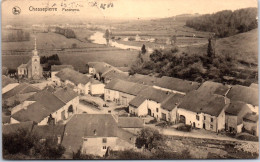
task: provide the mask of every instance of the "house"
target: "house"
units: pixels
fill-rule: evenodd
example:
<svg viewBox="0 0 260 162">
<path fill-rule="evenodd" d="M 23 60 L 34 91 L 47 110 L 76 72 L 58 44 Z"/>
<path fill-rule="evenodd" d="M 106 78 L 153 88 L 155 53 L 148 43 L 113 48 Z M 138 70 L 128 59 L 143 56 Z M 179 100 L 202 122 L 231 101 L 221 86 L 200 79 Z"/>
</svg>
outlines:
<svg viewBox="0 0 260 162">
<path fill-rule="evenodd" d="M 19 130 L 25 130 L 29 132 L 31 132 L 34 125 L 35 124 L 31 121 L 27 121 L 29 122 L 24 122 L 13 124 L 2 125 L 2 134 L 6 134 L 7 135 L 12 133 L 16 133 Z"/>
<path fill-rule="evenodd" d="M 110 71 L 111 70 L 115 70 L 119 72 L 123 72 L 122 71 L 104 62 L 89 62 L 88 64 L 89 74 L 93 75 L 96 79 L 101 80 L 101 76 Z"/>
<path fill-rule="evenodd" d="M 105 92 L 104 97 L 105 101 L 113 101 L 117 103 L 118 104 L 128 106 L 129 102 L 134 98 L 143 90 L 148 87 L 148 86 L 141 84 L 131 82 L 117 79 L 114 79 L 105 86 Z"/>
<path fill-rule="evenodd" d="M 258 89 L 253 88 L 239 85 L 234 85 L 228 93 L 227 96 L 231 101 L 240 101 L 246 103 L 250 107 L 252 111 L 257 113 L 258 114 L 259 105 L 258 102 Z"/>
<path fill-rule="evenodd" d="M 184 80 L 176 78 L 164 76 L 163 77 L 158 79 L 154 87 L 158 89 L 159 89 L 172 92 L 175 93 L 186 94 L 186 93 L 199 88 L 200 84 L 196 82 Z"/>
<path fill-rule="evenodd" d="M 160 119 L 167 121 L 174 123 L 174 124 L 177 123 L 177 108 L 179 104 L 180 104 L 183 99 L 185 95 L 177 93 L 173 94 L 172 94 L 165 99 L 161 104 L 161 110 L 162 116 L 161 114 L 162 118 Z"/>
<path fill-rule="evenodd" d="M 83 154 L 92 154 L 96 155 L 103 156 L 109 148 L 115 150 L 127 148 L 130 143 L 126 141 L 129 140 L 133 135 L 129 132 L 118 127 L 118 117 L 110 114 L 77 114 L 70 119 L 66 125 L 64 136 L 62 141 L 62 145 L 66 148 L 66 154 L 70 154 L 70 156 L 73 152 L 77 152 L 80 149 Z M 133 144 L 130 145 L 133 146 Z"/>
<path fill-rule="evenodd" d="M 58 82 L 59 80 L 59 78 L 57 78 L 56 74 L 63 69 L 67 68 L 74 69 L 72 65 L 52 65 L 51 68 L 51 80 L 54 82 Z"/>
<path fill-rule="evenodd" d="M 140 96 L 144 97 L 147 101 L 147 115 L 149 115 L 156 118 L 158 120 L 162 119 L 162 115 L 164 115 L 165 114 L 161 112 L 161 103 L 172 94 L 172 93 L 158 89 L 157 89 L 153 87 L 147 87 L 147 88 L 142 90 L 139 94 Z"/>
<path fill-rule="evenodd" d="M 246 114 L 243 118 L 243 125 L 245 130 L 256 136 L 259 136 L 259 116 L 257 114 L 251 113 Z"/>
<path fill-rule="evenodd" d="M 213 94 L 205 94 L 201 92 L 195 90 L 186 94 L 182 101 L 177 108 L 177 118 L 178 122 L 186 124 L 196 128 L 201 128 L 217 132 L 224 129 L 225 127 L 225 110 L 228 106 L 230 102 L 230 100 L 229 99 L 224 97 L 224 96 Z"/>
<path fill-rule="evenodd" d="M 36 48 L 36 37 L 35 39 L 35 47 L 33 51 L 32 52 L 33 54 L 31 58 L 26 64 L 22 64 L 17 68 L 18 76 L 21 77 L 25 77 L 31 79 L 40 79 L 44 76 L 42 75 L 43 69 L 40 63 L 40 57 Z"/>
<path fill-rule="evenodd" d="M 252 112 L 247 104 L 243 102 L 237 101 L 232 102 L 231 100 L 231 102 L 225 111 L 225 130 L 229 132 L 240 133 L 242 132 L 243 122 L 243 117 L 247 114 Z"/>
<path fill-rule="evenodd" d="M 58 85 L 62 84 L 61 83 L 61 82 L 67 85 L 70 85 L 74 86 L 74 91 L 75 91 L 79 94 L 89 94 L 90 79 L 91 78 L 81 73 L 69 68 L 64 68 L 66 69 L 63 69 L 56 74 L 56 78 L 57 77 L 59 81 L 58 80 Z"/>
<path fill-rule="evenodd" d="M 12 112 L 11 119 L 11 123 L 17 123 L 29 121 L 32 121 L 39 125 L 46 125 L 52 122 L 57 123 L 57 122 L 66 120 L 72 116 L 73 114 L 77 113 L 77 106 L 79 102 L 79 98 L 77 94 L 71 89 L 66 87 L 64 88 L 58 88 L 60 89 L 53 91 L 55 92 L 51 92 L 47 89 L 45 89 L 35 94 L 26 100 L 29 102 L 23 106 L 25 107 L 21 106 L 16 112 Z"/>
<path fill-rule="evenodd" d="M 11 106 L 17 103 L 20 103 L 24 101 L 35 93 L 40 91 L 40 89 L 27 83 L 22 83 L 16 86 L 12 89 L 3 94 L 2 93 L 2 97 L 3 103 L 4 101 L 6 105 Z"/>
<path fill-rule="evenodd" d="M 53 139 L 58 142 L 57 143 L 57 144 L 61 144 L 61 142 L 63 138 L 65 127 L 65 125 L 35 125 L 32 130 L 32 134 L 36 135 L 41 139 L 39 140 Z"/>
<path fill-rule="evenodd" d="M 93 78 L 91 78 L 90 83 L 90 88 L 89 86 L 90 94 L 93 95 L 103 95 L 105 90 L 104 89 L 105 85 L 99 81 Z"/>
<path fill-rule="evenodd" d="M 157 83 L 157 81 L 159 78 L 147 75 L 138 74 L 134 74 L 134 75 L 129 76 L 127 80 L 128 81 L 132 82 L 146 85 L 153 86 Z"/>
<path fill-rule="evenodd" d="M 129 113 L 132 114 L 139 116 L 144 116 L 148 115 L 147 101 L 146 98 L 145 98 L 141 96 L 137 96 L 129 102 Z"/>
</svg>

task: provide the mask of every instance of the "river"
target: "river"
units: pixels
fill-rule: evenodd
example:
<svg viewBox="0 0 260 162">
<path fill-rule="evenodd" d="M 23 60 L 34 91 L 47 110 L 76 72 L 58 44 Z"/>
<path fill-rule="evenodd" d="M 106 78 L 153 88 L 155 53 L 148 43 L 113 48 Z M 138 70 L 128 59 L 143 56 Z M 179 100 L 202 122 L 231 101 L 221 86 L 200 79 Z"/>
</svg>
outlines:
<svg viewBox="0 0 260 162">
<path fill-rule="evenodd" d="M 104 36 L 104 33 L 100 32 L 95 32 L 94 34 L 90 36 L 90 41 L 91 39 L 93 43 L 100 44 L 106 44 L 106 39 L 102 36 Z M 141 47 L 126 45 L 118 43 L 117 42 L 112 40 L 110 43 L 111 46 L 116 47 L 122 49 L 126 49 L 139 50 L 137 51 L 141 50 Z M 149 52 L 151 52 L 154 50 L 150 48 L 147 48 L 148 53 Z"/>
</svg>

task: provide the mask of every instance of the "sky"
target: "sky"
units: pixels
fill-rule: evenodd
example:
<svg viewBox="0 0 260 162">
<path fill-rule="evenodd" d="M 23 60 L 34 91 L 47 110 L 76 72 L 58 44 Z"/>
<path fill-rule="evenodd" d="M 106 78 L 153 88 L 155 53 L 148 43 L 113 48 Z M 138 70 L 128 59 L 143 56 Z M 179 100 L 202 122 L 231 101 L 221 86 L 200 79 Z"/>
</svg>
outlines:
<svg viewBox="0 0 260 162">
<path fill-rule="evenodd" d="M 2 3 L 2 13 L 3 17 L 8 18 L 16 18 L 24 16 L 33 16 L 37 15 L 42 16 L 49 16 L 62 15 L 68 17 L 77 18 L 81 17 L 86 18 L 90 18 L 125 19 L 135 19 L 162 18 L 169 17 L 181 14 L 191 14 L 196 13 L 203 14 L 212 13 L 223 10 L 234 10 L 242 8 L 253 7 L 257 7 L 257 0 L 18 0 L 4 0 Z M 51 7 L 53 6 L 58 8 L 58 12 L 51 12 L 29 11 L 29 7 L 40 8 L 48 6 Z M 20 15 L 15 15 L 12 13 L 12 9 L 15 5 L 22 9 Z M 66 9 L 72 8 L 75 9 L 79 9 L 79 11 L 62 11 L 62 7 L 63 9 L 65 3 L 67 5 Z M 113 7 L 106 8 L 104 9 L 100 8 L 100 4 L 113 4 Z M 98 4 L 95 6 L 92 4 Z"/>
</svg>

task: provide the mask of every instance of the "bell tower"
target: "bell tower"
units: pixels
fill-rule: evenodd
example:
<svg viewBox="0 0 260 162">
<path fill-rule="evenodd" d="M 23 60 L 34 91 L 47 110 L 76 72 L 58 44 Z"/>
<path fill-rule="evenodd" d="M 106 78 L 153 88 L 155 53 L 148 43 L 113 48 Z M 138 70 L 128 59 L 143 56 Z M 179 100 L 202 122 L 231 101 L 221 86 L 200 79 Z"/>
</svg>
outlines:
<svg viewBox="0 0 260 162">
<path fill-rule="evenodd" d="M 32 52 L 33 54 L 31 59 L 31 63 L 32 67 L 31 66 L 32 74 L 32 78 L 35 79 L 40 79 L 42 75 L 42 72 L 40 62 L 40 58 L 38 54 L 36 42 L 36 38 L 35 36 L 34 50 Z"/>
</svg>

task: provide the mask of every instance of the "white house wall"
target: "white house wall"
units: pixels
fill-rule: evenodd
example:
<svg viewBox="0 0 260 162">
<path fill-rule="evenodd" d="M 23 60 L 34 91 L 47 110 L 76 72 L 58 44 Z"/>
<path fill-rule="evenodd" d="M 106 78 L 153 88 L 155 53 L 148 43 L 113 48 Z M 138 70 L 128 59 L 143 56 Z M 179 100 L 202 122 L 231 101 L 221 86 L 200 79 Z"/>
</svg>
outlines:
<svg viewBox="0 0 260 162">
<path fill-rule="evenodd" d="M 115 147 L 117 143 L 117 137 L 88 137 L 90 138 L 85 137 L 83 140 L 82 153 L 85 154 L 90 154 L 102 156 L 106 153 L 107 148 L 109 147 L 113 150 Z M 106 143 L 103 143 L 103 138 L 106 138 Z"/>
<path fill-rule="evenodd" d="M 104 94 L 104 89 L 105 85 L 103 84 L 91 84 L 90 87 L 90 93 L 93 95 L 99 95 Z"/>
</svg>

